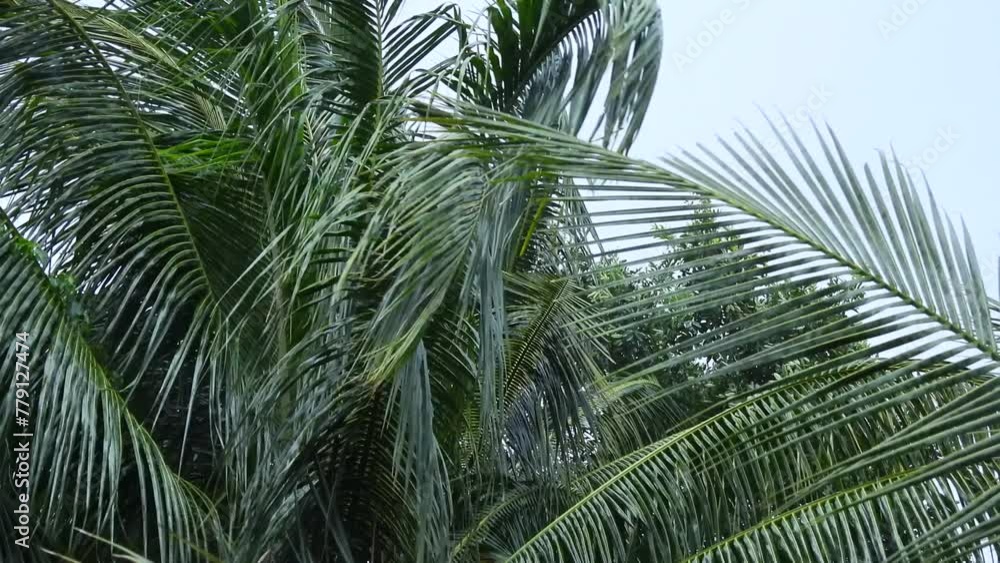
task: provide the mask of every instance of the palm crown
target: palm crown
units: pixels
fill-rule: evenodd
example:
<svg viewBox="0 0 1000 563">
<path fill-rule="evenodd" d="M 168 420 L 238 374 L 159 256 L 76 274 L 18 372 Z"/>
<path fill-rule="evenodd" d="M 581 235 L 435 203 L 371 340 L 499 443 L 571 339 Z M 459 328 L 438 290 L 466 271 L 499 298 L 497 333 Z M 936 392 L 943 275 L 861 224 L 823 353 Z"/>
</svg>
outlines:
<svg viewBox="0 0 1000 563">
<path fill-rule="evenodd" d="M 659 12 L 653 0 L 497 0 L 476 20 L 451 6 L 403 19 L 400 0 L 114 0 L 99 9 L 60 0 L 0 0 L 0 257 L 2 333 L 29 333 L 34 402 L 31 504 L 35 520 L 30 553 L 5 543 L 3 558 L 107 560 L 113 554 L 164 561 L 738 561 L 971 560 L 984 557 L 996 532 L 998 503 L 998 305 L 986 297 L 972 246 L 890 157 L 856 169 L 832 133 L 817 129 L 814 142 L 787 133 L 772 152 L 752 132 L 655 164 L 626 157 L 649 103 L 661 55 Z M 13 379 L 0 416 L 5 441 L 14 433 Z M 0 524 L 11 530 L 14 500 L 5 495 Z M 7 347 L 2 370 L 11 375 L 19 358 Z"/>
</svg>

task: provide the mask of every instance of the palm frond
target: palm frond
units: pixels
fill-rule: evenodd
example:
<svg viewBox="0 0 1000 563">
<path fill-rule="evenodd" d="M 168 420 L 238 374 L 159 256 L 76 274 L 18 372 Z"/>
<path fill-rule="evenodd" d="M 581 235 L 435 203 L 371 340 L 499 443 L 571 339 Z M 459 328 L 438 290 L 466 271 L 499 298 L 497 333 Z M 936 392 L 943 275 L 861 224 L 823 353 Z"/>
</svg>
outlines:
<svg viewBox="0 0 1000 563">
<path fill-rule="evenodd" d="M 194 561 L 199 558 L 191 545 L 209 545 L 218 540 L 220 532 L 208 498 L 170 468 L 156 441 L 115 388 L 114 375 L 103 365 L 87 336 L 89 326 L 73 310 L 78 310 L 77 295 L 68 293 L 42 270 L 32 244 L 20 236 L 9 222 L 5 223 L 0 244 L 0 271 L 11 288 L 0 301 L 0 326 L 6 334 L 27 333 L 31 361 L 30 414 L 36 449 L 32 452 L 31 505 L 50 538 L 65 538 L 64 550 L 88 549 L 86 536 L 76 533 L 75 526 L 145 545 L 160 557 L 178 561 Z M 4 435 L 11 436 L 14 417 L 13 392 L 4 403 Z M 3 355 L 3 368 L 12 373 L 19 358 L 12 346 Z M 8 473 L 13 471 L 13 460 L 5 457 Z"/>
<path fill-rule="evenodd" d="M 575 134 L 582 129 L 606 77 L 609 84 L 603 110 L 596 120 L 604 125 L 604 143 L 609 146 L 620 133 L 620 146 L 626 150 L 632 144 L 648 108 L 658 71 L 662 48 L 660 13 L 655 2 L 644 0 L 591 0 L 580 2 L 561 0 L 540 0 L 522 1 L 496 0 L 486 11 L 489 28 L 481 45 L 473 39 L 469 52 L 461 56 L 462 65 L 455 90 L 477 104 L 516 115 Z"/>
<path fill-rule="evenodd" d="M 863 188 L 834 137 L 818 139 L 830 172 L 825 175 L 797 137 L 785 142 L 786 156 L 801 177 L 797 180 L 747 132 L 742 153 L 732 149 L 728 161 L 707 152 L 712 167 L 694 155 L 668 161 L 679 173 L 587 146 L 553 131 L 498 115 L 458 111 L 454 117 L 434 121 L 476 132 L 476 136 L 458 134 L 446 152 L 475 151 L 534 170 L 534 178 L 567 178 L 604 193 L 643 197 L 709 198 L 721 213 L 735 212 L 732 228 L 755 251 L 740 269 L 727 260 L 686 282 L 677 300 L 657 312 L 665 317 L 723 307 L 741 296 L 766 294 L 794 284 L 859 284 L 852 297 L 854 313 L 830 323 L 822 321 L 844 307 L 840 292 L 820 292 L 764 310 L 722 331 L 701 335 L 624 367 L 618 377 L 637 378 L 766 337 L 786 335 L 786 339 L 716 370 L 707 366 L 703 381 L 709 382 L 730 373 L 865 340 L 873 344 L 781 378 L 760 399 L 749 395 L 721 414 L 609 465 L 595 481 L 600 484 L 510 555 L 510 560 L 599 560 L 623 558 L 627 548 L 619 530 L 640 526 L 650 536 L 655 556 L 670 558 L 695 552 L 719 539 L 691 532 L 736 534 L 745 527 L 814 499 L 825 490 L 842 490 L 909 468 L 909 476 L 866 493 L 866 499 L 925 486 L 948 468 L 988 471 L 983 465 L 995 452 L 991 436 L 994 420 L 981 411 L 974 420 L 963 414 L 978 405 L 988 410 L 998 358 L 974 255 L 936 212 L 921 206 L 905 173 L 882 161 L 883 185 L 867 168 Z M 593 222 L 598 233 L 629 224 L 671 226 L 687 237 L 699 237 L 680 203 L 675 210 L 631 208 L 615 210 L 610 216 L 640 218 Z M 666 262 L 672 257 L 670 242 L 650 240 L 647 230 L 614 236 L 620 256 L 661 251 Z M 981 490 L 957 511 L 980 522 L 995 509 Z M 613 308 L 593 312 L 596 329 L 620 326 L 632 313 Z M 662 520 L 668 516 L 705 519 L 705 525 L 693 527 Z M 954 528 L 947 540 L 959 544 L 969 529 Z M 736 504 L 708 506 L 695 499 L 717 499 Z M 508 182 L 499 166 L 492 182 Z M 984 375 L 990 383 L 968 386 Z M 677 394 L 691 383 L 664 392 Z"/>
<path fill-rule="evenodd" d="M 400 21 L 401 0 L 113 1 L 100 8 L 58 0 L 15 0 L 0 10 L 0 275 L 12 290 L 0 298 L 0 329 L 31 334 L 36 454 L 31 504 L 40 521 L 37 553 L 84 559 L 284 561 L 739 561 L 984 559 L 996 537 L 1000 305 L 987 297 L 968 234 L 953 226 L 892 157 L 856 169 L 832 132 L 816 128 L 814 141 L 790 133 L 773 152 L 749 131 L 656 164 L 625 157 L 647 110 L 661 55 L 659 11 L 653 0 L 497 0 L 474 25 L 452 4 Z M 0 402 L 1 429 L 10 434 L 13 402 Z M 604 148 L 575 138 L 590 123 Z M 2 364 L 11 373 L 18 356 L 8 350 Z"/>
</svg>

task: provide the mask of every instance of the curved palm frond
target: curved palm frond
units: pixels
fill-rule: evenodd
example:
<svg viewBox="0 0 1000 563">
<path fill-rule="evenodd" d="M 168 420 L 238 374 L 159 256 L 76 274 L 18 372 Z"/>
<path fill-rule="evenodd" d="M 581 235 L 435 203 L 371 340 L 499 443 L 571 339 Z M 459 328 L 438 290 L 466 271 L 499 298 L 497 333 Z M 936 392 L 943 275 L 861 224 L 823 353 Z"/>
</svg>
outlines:
<svg viewBox="0 0 1000 563">
<path fill-rule="evenodd" d="M 608 146 L 620 134 L 620 148 L 627 150 L 634 140 L 649 104 L 658 72 L 662 47 L 660 12 L 655 2 L 644 0 L 589 0 L 581 2 L 562 0 L 535 0 L 525 1 L 495 0 L 487 9 L 488 26 L 481 44 L 473 40 L 468 53 L 461 55 L 457 79 L 450 86 L 464 97 L 478 104 L 576 134 L 583 128 L 606 78 L 609 86 L 598 122 L 604 125 L 603 142 Z"/>
<path fill-rule="evenodd" d="M 772 153 L 751 133 L 655 165 L 623 156 L 645 116 L 661 55 L 659 11 L 653 0 L 497 0 L 479 27 L 450 4 L 400 22 L 401 1 L 117 0 L 97 9 L 60 0 L 13 0 L 0 9 L 0 202 L 0 275 L 13 290 L 0 297 L 0 329 L 33 335 L 38 448 L 32 494 L 40 521 L 38 557 L 108 558 L 118 547 L 132 559 L 259 561 L 513 561 L 968 560 L 985 557 L 997 534 L 998 304 L 987 297 L 968 235 L 958 233 L 891 158 L 855 169 L 832 132 L 806 142 L 793 133 Z M 595 117 L 605 148 L 574 138 Z M 0 403 L 1 427 L 10 435 L 13 402 Z"/>
<path fill-rule="evenodd" d="M 150 546 L 163 558 L 193 562 L 198 556 L 190 545 L 210 545 L 218 540 L 220 531 L 215 525 L 210 502 L 199 490 L 172 471 L 157 443 L 115 388 L 114 376 L 105 369 L 87 336 L 89 329 L 71 287 L 67 293 L 64 278 L 50 279 L 37 261 L 36 246 L 21 237 L 5 217 L 0 248 L 0 268 L 10 289 L 0 301 L 0 326 L 6 334 L 27 333 L 31 385 L 24 409 L 33 423 L 31 441 L 36 444 L 31 456 L 31 506 L 42 519 L 43 537 L 53 538 L 53 544 L 71 551 L 87 539 L 74 528 L 84 528 Z M 9 437 L 13 431 L 14 392 L 4 402 L 4 434 Z M 4 355 L 3 368 L 12 373 L 20 359 L 13 346 Z M 4 456 L 5 472 L 14 474 L 14 459 Z M 15 389 L 12 378 L 8 390 Z M 150 511 L 156 516 L 147 520 Z"/>
<path fill-rule="evenodd" d="M 607 465 L 588 493 L 508 556 L 510 560 L 620 560 L 627 548 L 621 532 L 639 525 L 651 539 L 654 557 L 669 559 L 690 554 L 777 513 L 814 499 L 819 492 L 860 486 L 907 468 L 907 478 L 871 489 L 865 499 L 925 486 L 949 469 L 970 468 L 982 472 L 995 453 L 992 410 L 998 355 L 975 256 L 935 210 L 925 211 L 904 172 L 882 163 L 883 186 L 867 168 L 861 184 L 835 139 L 818 136 L 828 176 L 796 136 L 784 142 L 786 157 L 800 176 L 798 181 L 748 133 L 739 137 L 745 152 L 731 150 L 728 161 L 707 152 L 711 167 L 693 154 L 668 163 L 681 174 L 591 147 L 557 133 L 511 118 L 459 107 L 453 117 L 434 120 L 443 126 L 456 125 L 454 141 L 436 145 L 445 154 L 489 154 L 491 159 L 532 168 L 536 178 L 569 178 L 600 193 L 618 193 L 659 202 L 711 198 L 720 213 L 735 213 L 728 225 L 758 252 L 743 259 L 760 261 L 752 268 L 735 269 L 726 261 L 686 285 L 680 299 L 659 311 L 664 317 L 724 306 L 743 294 L 765 294 L 790 285 L 857 283 L 853 303 L 844 306 L 841 294 L 822 291 L 769 309 L 669 350 L 660 350 L 619 371 L 619 378 L 634 379 L 766 336 L 789 335 L 787 339 L 717 370 L 706 370 L 705 382 L 744 368 L 800 356 L 850 342 L 871 341 L 871 345 L 777 380 L 762 397 L 771 397 L 764 406 L 752 394 L 717 416 Z M 593 222 L 599 234 L 630 224 L 672 226 L 689 238 L 700 236 L 681 203 L 672 208 L 616 209 L 611 220 Z M 591 242 L 617 243 L 619 255 L 671 251 L 668 242 L 651 240 L 647 229 Z M 979 523 L 996 510 L 988 487 L 969 493 L 958 512 Z M 594 311 L 596 329 L 622 326 L 627 308 Z M 944 541 L 958 545 L 977 528 L 955 528 Z M 706 521 L 694 527 L 664 520 L 667 514 Z M 845 306 L 857 312 L 834 322 L 822 321 Z M 700 499 L 727 498 L 738 504 L 692 505 Z M 508 182 L 501 166 L 488 181 Z M 655 303 L 641 288 L 634 297 Z M 816 386 L 794 394 L 791 390 L 806 383 Z M 985 384 L 968 386 L 980 376 L 989 376 Z M 692 384 L 664 391 L 673 394 Z"/>
</svg>

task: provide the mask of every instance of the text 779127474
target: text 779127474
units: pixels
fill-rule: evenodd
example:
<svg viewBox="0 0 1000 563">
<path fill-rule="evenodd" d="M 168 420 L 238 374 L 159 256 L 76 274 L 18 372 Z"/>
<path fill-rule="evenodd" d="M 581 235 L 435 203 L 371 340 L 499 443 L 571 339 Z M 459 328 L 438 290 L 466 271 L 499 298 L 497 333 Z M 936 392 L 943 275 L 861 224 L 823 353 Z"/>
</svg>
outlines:
<svg viewBox="0 0 1000 563">
<path fill-rule="evenodd" d="M 31 534 L 30 517 L 30 464 L 31 438 L 30 379 L 29 366 L 30 361 L 29 333 L 17 333 L 14 344 L 16 358 L 14 379 L 15 424 L 13 456 L 15 469 L 13 474 L 15 499 L 14 522 L 15 544 L 23 548 L 28 548 Z"/>
</svg>

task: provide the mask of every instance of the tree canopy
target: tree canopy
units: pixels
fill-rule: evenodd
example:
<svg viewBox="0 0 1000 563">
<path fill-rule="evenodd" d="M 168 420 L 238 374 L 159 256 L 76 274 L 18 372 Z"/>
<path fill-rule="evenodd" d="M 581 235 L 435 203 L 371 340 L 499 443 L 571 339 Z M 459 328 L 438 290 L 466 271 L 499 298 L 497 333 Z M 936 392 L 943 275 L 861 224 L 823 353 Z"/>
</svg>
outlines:
<svg viewBox="0 0 1000 563">
<path fill-rule="evenodd" d="M 0 0 L 0 318 L 6 391 L 0 407 L 0 474 L 15 474 L 15 375 L 22 358 L 31 374 L 30 549 L 3 542 L 0 558 L 7 560 L 317 562 L 975 561 L 991 554 L 1000 508 L 998 461 L 1000 304 L 987 298 L 972 244 L 890 155 L 855 167 L 832 131 L 817 126 L 807 135 L 773 125 L 780 146 L 770 151 L 751 130 L 654 164 L 627 156 L 649 106 L 662 55 L 661 14 L 654 0 L 495 0 L 479 19 L 451 5 L 403 18 L 401 0 L 109 0 L 98 7 L 61 0 Z M 0 496 L 0 527 L 14 530 L 18 498 Z M 15 334 L 25 334 L 30 355 L 18 357 Z"/>
</svg>

